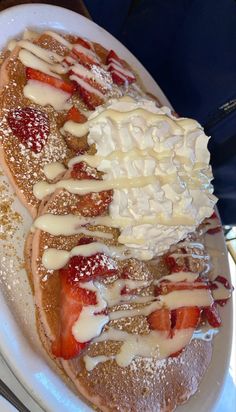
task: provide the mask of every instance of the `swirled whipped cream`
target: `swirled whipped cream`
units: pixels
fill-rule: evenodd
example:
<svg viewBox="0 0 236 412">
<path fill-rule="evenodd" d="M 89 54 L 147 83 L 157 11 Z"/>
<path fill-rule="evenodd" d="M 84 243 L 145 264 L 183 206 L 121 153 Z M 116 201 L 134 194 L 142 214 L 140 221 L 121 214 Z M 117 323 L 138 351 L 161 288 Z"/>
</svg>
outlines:
<svg viewBox="0 0 236 412">
<path fill-rule="evenodd" d="M 104 172 L 103 179 L 108 182 L 123 178 L 130 182 L 134 181 L 134 185 L 114 189 L 113 199 L 109 208 L 109 214 L 112 219 L 119 222 L 123 220 L 128 223 L 120 226 L 119 242 L 134 250 L 134 256 L 140 255 L 140 259 L 149 259 L 166 251 L 172 245 L 184 238 L 197 227 L 204 218 L 211 216 L 216 200 L 211 183 L 212 177 L 211 168 L 209 164 L 210 155 L 207 149 L 208 138 L 204 133 L 202 127 L 194 120 L 183 118 L 175 118 L 168 107 L 157 108 L 154 101 L 143 99 L 136 101 L 129 97 L 113 100 L 104 107 L 99 107 L 90 117 L 88 122 L 83 127 L 89 131 L 88 142 L 96 145 L 95 163 L 98 170 Z M 134 179 L 140 177 L 140 181 Z"/>
</svg>

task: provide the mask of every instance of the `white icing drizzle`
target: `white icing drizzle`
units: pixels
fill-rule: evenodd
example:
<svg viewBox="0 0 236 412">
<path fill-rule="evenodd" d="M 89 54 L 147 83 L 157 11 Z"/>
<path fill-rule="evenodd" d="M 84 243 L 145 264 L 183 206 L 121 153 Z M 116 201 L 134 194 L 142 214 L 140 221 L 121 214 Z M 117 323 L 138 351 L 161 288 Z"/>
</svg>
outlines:
<svg viewBox="0 0 236 412">
<path fill-rule="evenodd" d="M 177 123 L 182 123 L 180 121 L 176 122 L 170 118 L 163 114 L 149 112 L 148 110 L 141 108 L 137 108 L 139 109 L 130 110 L 126 112 L 122 112 L 117 110 L 111 109 L 107 109 L 100 113 L 96 113 L 92 115 L 86 123 L 80 124 L 70 121 L 66 122 L 63 127 L 64 131 L 69 133 L 76 137 L 81 137 L 88 133 L 91 126 L 104 119 L 108 118 L 116 122 L 125 121 L 132 117 L 137 117 L 139 116 L 146 120 L 149 125 L 153 122 L 158 123 L 164 121 L 168 123 L 172 130 L 176 135 L 181 135 L 183 132 L 182 126 Z M 194 120 L 188 119 L 191 124 Z"/>
<path fill-rule="evenodd" d="M 53 65 L 49 64 L 33 54 L 27 50 L 22 49 L 19 53 L 19 59 L 22 63 L 24 66 L 32 68 L 40 71 L 51 76 L 53 76 L 57 78 L 60 78 L 60 76 L 52 70 L 56 67 Z"/>
<path fill-rule="evenodd" d="M 33 43 L 28 40 L 20 40 L 17 44 L 17 45 L 26 50 L 27 50 L 44 61 L 50 64 L 52 64 L 55 62 L 62 62 L 63 58 L 63 57 L 56 53 L 52 51 L 43 48 Z"/>
<path fill-rule="evenodd" d="M 181 271 L 177 273 L 173 273 L 169 275 L 164 276 L 157 280 L 154 280 L 153 284 L 158 284 L 164 280 L 167 280 L 171 282 L 192 282 L 198 278 L 200 273 L 186 272 Z"/>
<path fill-rule="evenodd" d="M 100 62 L 100 60 L 96 54 L 90 49 L 88 49 L 79 44 L 74 44 L 73 46 L 73 50 L 74 50 L 80 53 L 87 55 L 87 56 L 92 58 L 95 62 L 99 64 Z"/>
<path fill-rule="evenodd" d="M 115 359 L 115 357 L 113 356 L 107 356 L 103 355 L 92 357 L 85 355 L 83 358 L 83 359 L 85 363 L 86 370 L 90 372 L 91 371 L 100 363 L 103 363 L 109 360 Z"/>
<path fill-rule="evenodd" d="M 138 289 L 146 287 L 150 285 L 150 281 L 137 280 L 125 279 L 118 279 L 111 284 L 109 285 L 103 285 L 105 284 L 99 282 L 95 282 L 96 286 L 99 290 L 101 294 L 106 301 L 109 307 L 116 305 L 123 301 L 127 300 L 125 295 L 121 295 L 121 293 L 122 289 L 126 287 L 130 290 Z M 131 299 L 135 297 L 131 295 L 126 297 L 128 297 L 128 299 L 133 300 Z M 141 298 L 136 299 L 137 297 L 136 295 L 135 298 L 135 303 L 139 303 L 136 301 Z M 150 300 L 150 297 L 148 297 L 148 300 Z"/>
<path fill-rule="evenodd" d="M 190 341 L 193 333 L 193 329 L 184 329 L 176 331 L 172 339 L 169 338 L 165 332 L 152 331 L 147 335 L 142 335 L 132 334 L 116 329 L 111 328 L 107 331 L 102 333 L 99 337 L 95 339 L 95 342 L 101 342 L 109 340 L 114 341 L 124 342 L 121 347 L 120 352 L 115 357 L 117 364 L 122 367 L 128 366 L 136 356 L 147 357 L 153 357 L 158 359 L 162 359 L 168 357 L 172 353 L 176 352 L 186 346 Z"/>
<path fill-rule="evenodd" d="M 171 310 L 176 309 L 182 307 L 195 306 L 204 307 L 211 306 L 214 301 L 212 297 L 211 292 L 207 289 L 198 289 L 194 290 L 182 290 L 174 291 L 164 295 L 159 296 L 160 301 Z"/>
<path fill-rule="evenodd" d="M 122 318 L 132 317 L 139 316 L 147 316 L 149 315 L 156 310 L 162 308 L 163 304 L 159 301 L 154 301 L 147 305 L 142 307 L 125 310 L 114 311 L 114 312 L 109 313 L 110 320 L 116 320 Z M 136 301 L 132 303 L 137 303 Z"/>
<path fill-rule="evenodd" d="M 59 215 L 45 214 L 40 216 L 36 219 L 34 223 L 35 227 L 53 235 L 64 235 L 64 236 L 76 234 L 79 229 L 79 226 L 90 224 L 93 225 L 102 225 L 110 227 L 124 227 L 133 222 L 131 218 L 120 218 L 115 221 L 108 216 L 103 216 L 91 218 L 87 218 L 70 214 L 66 215 Z M 161 216 L 159 216 L 155 218 L 144 218 L 139 220 L 138 222 L 144 224 L 150 224 L 159 223 L 167 225 L 171 223 L 167 221 Z M 175 219 L 175 225 L 182 224 L 190 224 L 193 222 L 190 220 L 184 219 L 184 216 Z"/>
<path fill-rule="evenodd" d="M 47 179 L 52 180 L 53 180 L 64 172 L 65 172 L 66 168 L 65 167 L 62 163 L 58 162 L 54 162 L 52 163 L 47 164 L 43 167 L 43 171 Z"/>
<path fill-rule="evenodd" d="M 81 256 L 88 257 L 95 254 L 99 253 L 103 253 L 110 257 L 122 260 L 129 258 L 125 253 L 124 247 L 120 247 L 108 246 L 102 243 L 98 242 L 92 242 L 92 243 L 85 245 L 76 246 L 69 252 L 65 250 L 60 250 L 53 248 L 49 248 L 44 251 L 42 259 L 42 262 L 45 268 L 49 270 L 55 270 L 59 269 L 63 267 L 67 264 L 71 257 L 79 255 Z"/>
<path fill-rule="evenodd" d="M 116 188 L 125 188 L 142 187 L 152 183 L 157 180 L 155 176 L 144 176 L 130 179 L 124 178 L 116 179 L 107 181 L 105 180 L 97 181 L 99 180 L 81 180 L 73 179 L 61 180 L 55 183 L 50 183 L 43 181 L 39 182 L 34 185 L 33 190 L 34 196 L 38 199 L 42 200 L 46 196 L 53 193 L 57 189 L 65 189 L 71 193 L 82 195 L 87 194 L 93 192 L 98 192 L 106 190 L 110 190 Z"/>
<path fill-rule="evenodd" d="M 45 31 L 44 34 L 48 35 L 60 43 L 64 46 L 68 48 L 68 49 L 72 49 L 72 44 L 63 37 L 57 33 L 50 31 Z"/>
<path fill-rule="evenodd" d="M 97 301 L 96 305 L 83 306 L 83 308 L 80 314 L 78 320 L 74 324 L 72 328 L 72 332 L 76 340 L 82 343 L 87 342 L 96 337 L 100 335 L 103 328 L 109 321 L 109 316 L 102 314 L 98 314 L 107 308 L 107 303 L 102 297 L 99 291 L 93 283 L 92 281 L 90 282 L 80 282 L 79 285 L 82 288 L 95 292 Z"/>
<path fill-rule="evenodd" d="M 99 364 L 108 361 L 116 359 L 116 356 L 110 356 L 102 355 L 93 357 L 86 355 L 83 358 L 87 371 L 91 371 Z M 194 331 L 192 338 L 193 339 L 198 339 L 207 341 L 211 341 L 216 334 L 220 331 L 216 328 L 212 329 L 207 328 L 209 327 L 205 327 Z M 147 354 L 147 357 L 151 357 L 150 355 L 148 356 Z M 137 355 L 135 356 L 139 356 L 141 355 Z"/>
<path fill-rule="evenodd" d="M 51 105 L 56 110 L 67 110 L 72 106 L 68 101 L 71 95 L 57 88 L 45 83 L 39 81 L 33 80 L 28 80 L 27 84 L 25 85 L 23 90 L 24 96 L 28 98 L 32 101 L 42 106 Z"/>
</svg>

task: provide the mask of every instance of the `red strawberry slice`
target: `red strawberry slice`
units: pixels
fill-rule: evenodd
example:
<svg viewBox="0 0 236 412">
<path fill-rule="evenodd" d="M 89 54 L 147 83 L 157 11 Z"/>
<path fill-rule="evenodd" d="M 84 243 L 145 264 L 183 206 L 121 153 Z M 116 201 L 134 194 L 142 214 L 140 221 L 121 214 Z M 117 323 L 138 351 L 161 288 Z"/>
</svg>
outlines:
<svg viewBox="0 0 236 412">
<path fill-rule="evenodd" d="M 97 193 L 93 192 L 79 197 L 78 200 L 77 205 L 78 209 L 82 216 L 87 217 L 94 217 L 102 215 L 108 212 L 108 208 L 111 202 L 112 202 L 113 193 L 112 189 L 108 191 L 102 191 Z"/>
<path fill-rule="evenodd" d="M 40 110 L 29 107 L 14 109 L 9 112 L 7 119 L 8 124 L 11 129 L 13 133 L 25 146 L 33 151 L 33 152 L 38 153 L 42 150 L 46 142 L 50 132 L 50 126 L 49 122 L 48 115 Z"/>
<path fill-rule="evenodd" d="M 75 55 L 77 60 L 79 61 L 79 63 L 88 68 L 92 68 L 90 67 L 94 65 L 99 65 L 99 61 L 97 57 L 90 54 L 77 49 L 76 47 L 73 47 L 72 50 L 73 55 Z"/>
<path fill-rule="evenodd" d="M 96 107 L 103 104 L 104 103 L 104 99 L 96 94 L 91 92 L 87 90 L 83 87 L 81 85 L 77 84 L 77 89 L 83 101 L 86 105 L 89 110 L 95 110 Z"/>
<path fill-rule="evenodd" d="M 125 67 L 125 64 L 123 60 L 118 57 L 116 53 L 112 50 L 108 53 L 107 59 L 108 69 L 111 73 L 114 84 L 115 83 L 118 85 L 124 85 L 127 81 L 129 85 L 130 84 L 136 81 L 136 77 L 134 75 L 130 70 Z"/>
<path fill-rule="evenodd" d="M 210 287 L 207 283 L 199 282 L 175 282 L 177 283 L 171 282 L 163 281 L 159 283 L 159 284 L 155 289 L 155 294 L 156 296 L 170 293 L 171 292 L 179 290 L 186 290 L 205 289 L 209 289 Z"/>
<path fill-rule="evenodd" d="M 26 76 L 28 80 L 36 80 L 54 87 L 68 93 L 69 94 L 73 94 L 73 93 L 76 89 L 75 85 L 72 83 L 47 74 L 42 72 L 38 70 L 27 67 L 26 70 Z"/>
<path fill-rule="evenodd" d="M 169 270 L 170 273 L 176 273 L 181 271 L 186 272 L 190 271 L 189 270 L 189 267 L 187 259 L 186 258 L 183 262 L 181 259 L 181 263 L 177 263 L 174 257 L 170 256 L 171 255 L 167 255 L 164 257 L 164 261 Z M 186 253 L 185 251 L 182 253 Z"/>
<path fill-rule="evenodd" d="M 196 329 L 200 319 L 201 310 L 198 306 L 195 306 L 191 307 L 183 307 L 176 309 L 172 311 L 172 316 L 176 319 L 173 331 L 174 332 L 177 330 L 191 328 Z"/>
<path fill-rule="evenodd" d="M 215 302 L 212 306 L 203 308 L 203 315 L 211 326 L 215 328 L 220 327 L 221 325 L 221 319 Z"/>
<path fill-rule="evenodd" d="M 67 121 L 71 120 L 78 123 L 85 123 L 87 121 L 87 117 L 79 111 L 76 107 L 72 106 L 70 110 L 68 111 L 66 119 Z"/>
<path fill-rule="evenodd" d="M 113 192 L 112 190 L 107 190 L 109 191 L 94 192 L 86 194 L 87 195 L 78 196 L 78 201 L 77 205 L 80 212 L 82 216 L 87 217 L 93 217 L 101 215 L 106 213 L 110 204 L 112 200 Z M 71 178 L 82 179 L 86 179 L 101 180 L 97 173 L 96 169 L 91 167 L 84 162 L 81 162 L 73 166 L 71 173 Z"/>
<path fill-rule="evenodd" d="M 171 329 L 171 313 L 169 309 L 161 308 L 163 309 L 159 309 L 152 313 L 148 316 L 148 321 L 151 329 L 154 330 L 162 331 L 166 331 L 170 333 Z"/>
<path fill-rule="evenodd" d="M 79 44 L 85 48 L 90 49 L 92 49 L 91 45 L 86 39 L 79 37 L 77 38 L 76 39 L 75 44 Z"/>
<path fill-rule="evenodd" d="M 75 278 L 81 282 L 86 282 L 98 278 L 102 278 L 111 276 L 117 273 L 117 265 L 115 261 L 110 257 L 102 253 L 98 253 L 88 257 L 80 256 L 80 255 L 72 257 L 69 262 L 67 267 L 65 270 L 69 273 L 70 278 Z"/>
<path fill-rule="evenodd" d="M 200 318 L 201 312 L 200 308 L 196 307 L 182 307 L 175 310 L 169 311 L 171 310 L 165 308 L 159 309 L 152 313 L 148 317 L 148 321 L 151 329 L 159 331 L 164 331 L 168 333 L 168 337 L 171 339 L 174 335 L 177 330 L 188 329 L 190 328 L 194 330 L 197 326 L 199 322 Z M 172 357 L 178 356 L 184 348 L 170 355 Z"/>
<path fill-rule="evenodd" d="M 74 165 L 73 168 L 71 172 L 71 176 L 73 179 L 77 179 L 80 180 L 85 179 L 100 180 L 98 173 L 96 169 L 90 166 L 85 162 L 79 162 Z"/>
<path fill-rule="evenodd" d="M 52 344 L 52 353 L 57 357 L 61 357 L 65 359 L 70 359 L 76 356 L 86 347 L 87 343 L 81 343 L 76 341 L 72 333 L 72 328 L 74 324 L 78 319 L 82 310 L 83 306 L 92 305 L 96 305 L 96 294 L 93 292 L 79 287 L 78 282 L 73 272 L 67 269 L 60 269 L 61 293 L 61 299 L 60 322 L 60 333 L 56 340 Z"/>
</svg>

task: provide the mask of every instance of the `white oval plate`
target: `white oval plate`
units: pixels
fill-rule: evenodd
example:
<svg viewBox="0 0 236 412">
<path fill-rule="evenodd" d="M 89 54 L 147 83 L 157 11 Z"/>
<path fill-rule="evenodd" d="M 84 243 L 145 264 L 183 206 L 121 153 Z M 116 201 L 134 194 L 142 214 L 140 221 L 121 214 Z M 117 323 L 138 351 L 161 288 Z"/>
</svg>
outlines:
<svg viewBox="0 0 236 412">
<path fill-rule="evenodd" d="M 82 399 L 75 395 L 72 389 L 64 383 L 60 376 L 55 371 L 55 367 L 47 358 L 43 351 L 37 336 L 35 325 L 33 300 L 25 271 L 21 267 L 17 256 L 23 258 L 24 238 L 31 225 L 31 218 L 15 198 L 13 207 L 23 216 L 23 222 L 19 224 L 12 237 L 1 243 L 0 261 L 1 265 L 0 276 L 1 287 L 0 298 L 0 349 L 8 364 L 16 376 L 44 410 L 50 412 L 87 412 L 92 410 Z M 75 33 L 96 41 L 108 48 L 112 48 L 117 51 L 120 56 L 130 63 L 141 76 L 143 83 L 148 91 L 157 96 L 163 105 L 171 105 L 158 86 L 149 74 L 133 55 L 118 41 L 98 25 L 75 13 L 59 7 L 39 4 L 15 6 L 0 13 L 0 48 L 4 47 L 8 40 L 21 34 L 26 27 L 41 30 L 48 28 L 53 28 L 60 31 Z M 200 391 L 185 405 L 178 408 L 178 412 L 199 412 L 199 404 L 202 411 L 212 412 L 219 394 L 219 389 L 222 385 L 228 366 L 231 343 L 232 315 L 232 306 L 230 302 L 222 311 L 223 326 L 220 334 L 214 339 L 214 353 L 212 362 L 200 386 Z M 228 262 L 222 234 L 209 237 L 209 246 L 219 253 L 215 257 L 215 266 L 218 273 L 229 276 Z M 13 197 L 12 190 L 8 187 L 5 196 Z"/>
</svg>

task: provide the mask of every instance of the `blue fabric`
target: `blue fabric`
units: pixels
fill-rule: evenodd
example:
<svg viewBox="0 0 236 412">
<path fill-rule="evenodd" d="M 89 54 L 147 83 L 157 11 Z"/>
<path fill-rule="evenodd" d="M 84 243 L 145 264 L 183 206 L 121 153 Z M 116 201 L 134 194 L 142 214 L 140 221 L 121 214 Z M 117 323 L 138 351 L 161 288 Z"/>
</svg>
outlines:
<svg viewBox="0 0 236 412">
<path fill-rule="evenodd" d="M 232 0 L 118 0 L 84 0 L 94 20 L 109 31 L 125 44 L 138 58 L 150 72 L 168 97 L 176 110 L 180 115 L 194 117 L 206 126 L 206 132 L 212 136 L 209 145 L 212 157 L 211 161 L 215 178 L 214 182 L 215 192 L 220 199 L 218 204 L 222 219 L 224 224 L 236 224 L 236 105 L 234 111 L 228 113 L 227 110 L 217 110 L 228 101 L 236 100 L 236 2 Z M 219 115 L 218 122 L 213 121 Z"/>
</svg>

